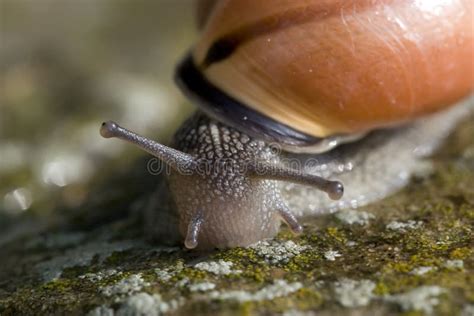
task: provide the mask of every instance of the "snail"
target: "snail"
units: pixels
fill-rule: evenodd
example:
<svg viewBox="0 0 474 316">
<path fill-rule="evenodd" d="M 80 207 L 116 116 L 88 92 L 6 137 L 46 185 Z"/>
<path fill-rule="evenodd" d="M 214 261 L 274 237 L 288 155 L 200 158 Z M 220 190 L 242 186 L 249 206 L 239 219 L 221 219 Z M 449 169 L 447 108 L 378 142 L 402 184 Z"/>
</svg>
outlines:
<svg viewBox="0 0 474 316">
<path fill-rule="evenodd" d="M 379 199 L 404 185 L 422 158 L 434 150 L 464 116 L 472 111 L 472 100 L 468 97 L 474 89 L 474 38 L 472 29 L 474 6 L 472 0 L 299 0 L 256 1 L 252 0 L 201 1 L 198 23 L 203 26 L 201 38 L 176 69 L 177 85 L 200 109 L 177 130 L 172 147 L 168 147 L 134 133 L 111 121 L 102 123 L 100 133 L 104 138 L 116 137 L 137 145 L 172 168 L 167 184 L 179 215 L 179 230 L 186 247 L 203 249 L 245 246 L 276 235 L 283 220 L 296 235 L 303 230 L 298 218 L 345 207 L 352 207 Z"/>
</svg>

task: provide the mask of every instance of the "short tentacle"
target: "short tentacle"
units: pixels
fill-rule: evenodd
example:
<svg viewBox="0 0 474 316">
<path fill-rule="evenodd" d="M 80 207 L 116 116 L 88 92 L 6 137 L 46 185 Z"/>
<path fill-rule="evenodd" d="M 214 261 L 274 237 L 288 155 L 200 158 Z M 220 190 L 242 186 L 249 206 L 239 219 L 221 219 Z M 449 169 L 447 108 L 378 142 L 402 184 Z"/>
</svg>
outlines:
<svg viewBox="0 0 474 316">
<path fill-rule="evenodd" d="M 203 221 L 202 217 L 198 214 L 192 218 L 188 225 L 187 232 L 184 243 L 186 248 L 191 249 L 193 249 L 197 247 L 198 243 L 198 237 Z"/>
<path fill-rule="evenodd" d="M 278 213 L 284 221 L 289 227 L 293 233 L 297 234 L 301 234 L 303 230 L 303 228 L 298 222 L 295 216 L 291 212 L 287 206 L 283 201 L 280 201 L 277 206 L 277 211 Z"/>
</svg>

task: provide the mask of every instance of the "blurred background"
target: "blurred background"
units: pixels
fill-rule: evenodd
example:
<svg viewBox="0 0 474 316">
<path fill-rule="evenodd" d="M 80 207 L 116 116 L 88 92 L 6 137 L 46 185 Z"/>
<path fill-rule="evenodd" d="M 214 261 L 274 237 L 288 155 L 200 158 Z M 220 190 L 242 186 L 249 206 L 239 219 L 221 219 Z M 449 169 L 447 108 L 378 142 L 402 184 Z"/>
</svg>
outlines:
<svg viewBox="0 0 474 316">
<path fill-rule="evenodd" d="M 180 93 L 173 82 L 173 67 L 192 45 L 197 35 L 193 0 L 0 0 L 0 232 L 0 244 L 31 228 L 60 222 L 61 218 L 87 209 L 88 214 L 83 216 L 86 225 L 91 216 L 102 216 L 104 207 L 117 216 L 130 211 L 136 198 L 147 193 L 157 180 L 146 174 L 146 161 L 142 152 L 124 143 L 101 138 L 98 131 L 102 120 L 112 119 L 129 128 L 165 143 L 169 141 L 177 126 L 193 109 Z"/>
</svg>

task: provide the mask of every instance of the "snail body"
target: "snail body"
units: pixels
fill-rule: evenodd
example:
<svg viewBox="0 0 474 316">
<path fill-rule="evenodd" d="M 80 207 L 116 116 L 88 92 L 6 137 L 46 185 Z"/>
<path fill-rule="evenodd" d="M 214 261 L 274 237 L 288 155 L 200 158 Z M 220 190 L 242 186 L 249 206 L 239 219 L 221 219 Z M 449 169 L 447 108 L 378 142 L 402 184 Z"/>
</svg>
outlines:
<svg viewBox="0 0 474 316">
<path fill-rule="evenodd" d="M 201 109 L 176 132 L 172 148 L 142 137 L 111 122 L 102 123 L 101 134 L 105 137 L 116 137 L 135 143 L 173 168 L 167 183 L 178 214 L 178 227 L 186 247 L 206 249 L 245 246 L 276 234 L 282 220 L 296 233 L 302 232 L 297 217 L 373 201 L 400 187 L 415 169 L 419 158 L 434 149 L 456 124 L 472 107 L 472 103 L 449 107 L 473 90 L 474 82 L 472 14 L 473 3 L 461 0 L 424 2 L 405 0 L 350 1 L 256 1 L 229 0 L 225 1 L 206 1 L 207 12 L 200 13 L 204 28 L 202 37 L 194 49 L 177 68 L 177 80 L 180 87 Z"/>
</svg>

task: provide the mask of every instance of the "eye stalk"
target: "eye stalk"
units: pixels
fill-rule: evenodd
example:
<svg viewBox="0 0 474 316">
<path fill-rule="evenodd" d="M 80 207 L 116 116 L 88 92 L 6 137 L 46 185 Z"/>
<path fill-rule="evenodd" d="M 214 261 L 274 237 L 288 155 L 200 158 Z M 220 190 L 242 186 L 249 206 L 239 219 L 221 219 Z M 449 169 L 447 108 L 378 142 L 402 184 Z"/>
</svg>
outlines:
<svg viewBox="0 0 474 316">
<path fill-rule="evenodd" d="M 318 176 L 293 169 L 276 166 L 265 162 L 260 162 L 255 166 L 251 166 L 250 170 L 256 177 L 260 177 L 266 179 L 270 179 L 291 182 L 311 186 L 328 194 L 329 198 L 336 200 L 342 198 L 344 191 L 344 187 L 341 182 L 328 180 Z"/>
<path fill-rule="evenodd" d="M 197 163 L 192 156 L 175 149 L 166 146 L 128 130 L 120 126 L 116 123 L 112 121 L 102 122 L 100 133 L 104 138 L 113 138 L 113 137 L 121 139 L 131 143 L 135 145 L 156 157 L 176 170 L 189 171 L 195 171 Z"/>
</svg>

